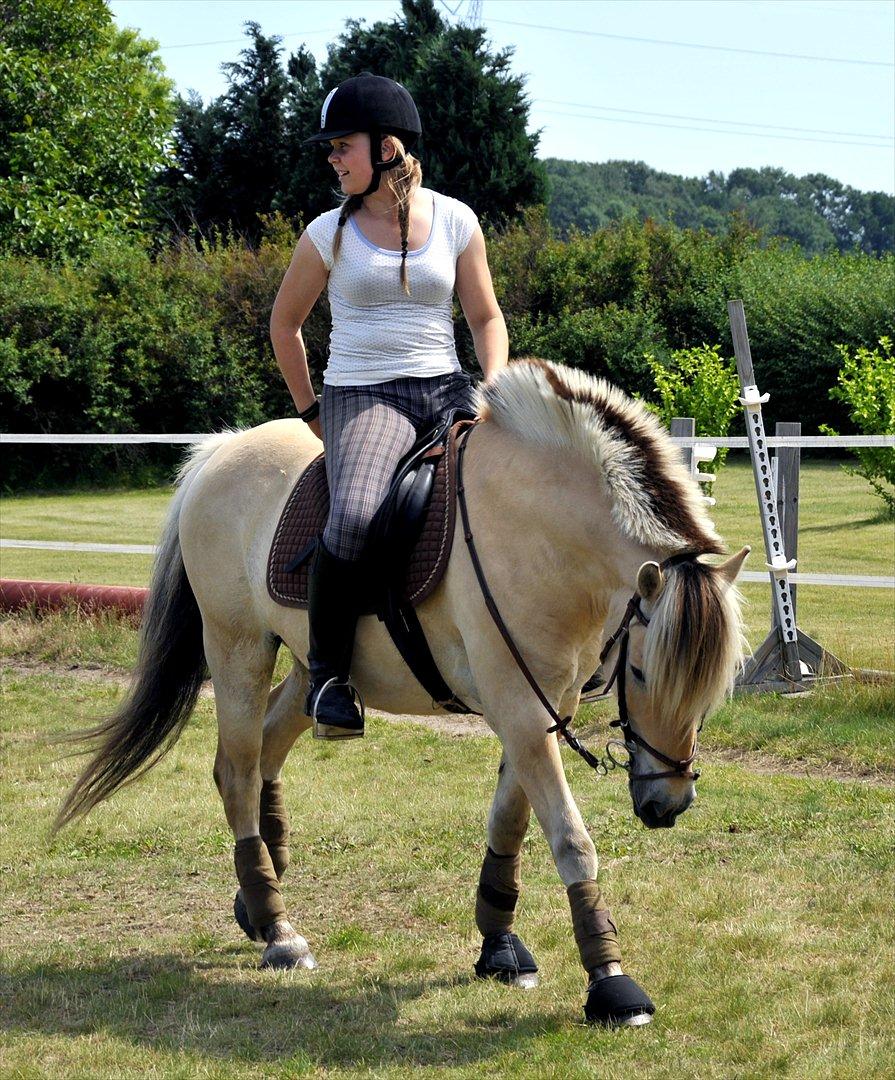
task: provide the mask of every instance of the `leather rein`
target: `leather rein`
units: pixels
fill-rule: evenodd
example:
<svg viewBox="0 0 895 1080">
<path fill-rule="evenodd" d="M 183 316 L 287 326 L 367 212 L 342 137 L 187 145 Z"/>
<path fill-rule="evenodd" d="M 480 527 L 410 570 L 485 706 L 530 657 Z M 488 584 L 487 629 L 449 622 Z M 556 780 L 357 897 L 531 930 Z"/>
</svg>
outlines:
<svg viewBox="0 0 895 1080">
<path fill-rule="evenodd" d="M 691 768 L 698 751 L 698 738 L 690 756 L 679 760 L 669 757 L 652 746 L 631 727 L 627 706 L 625 686 L 630 624 L 635 618 L 645 627 L 650 621 L 640 608 L 641 598 L 636 592 L 628 602 L 623 618 L 615 631 L 606 641 L 600 655 L 600 664 L 604 663 L 618 644 L 618 656 L 615 666 L 603 690 L 595 698 L 607 697 L 615 683 L 620 716 L 609 725 L 621 729 L 623 740 L 611 740 L 607 743 L 605 756 L 598 758 L 587 749 L 569 729 L 574 716 L 561 718 L 543 692 L 522 656 L 501 616 L 486 580 L 475 545 L 470 524 L 463 477 L 463 459 L 470 435 L 475 425 L 471 425 L 462 436 L 457 457 L 457 489 L 465 540 L 486 607 L 521 672 L 553 721 L 546 733 L 559 732 L 568 744 L 587 764 L 602 776 L 619 767 L 628 772 L 629 784 L 639 781 L 671 777 L 697 780 L 700 773 Z M 634 758 L 640 748 L 670 767 L 664 771 L 648 773 L 634 773 L 633 768 Z M 697 552 L 686 552 L 669 557 L 660 564 L 662 570 L 697 557 Z M 613 748 L 625 749 L 630 756 L 627 762 L 614 757 Z"/>
</svg>

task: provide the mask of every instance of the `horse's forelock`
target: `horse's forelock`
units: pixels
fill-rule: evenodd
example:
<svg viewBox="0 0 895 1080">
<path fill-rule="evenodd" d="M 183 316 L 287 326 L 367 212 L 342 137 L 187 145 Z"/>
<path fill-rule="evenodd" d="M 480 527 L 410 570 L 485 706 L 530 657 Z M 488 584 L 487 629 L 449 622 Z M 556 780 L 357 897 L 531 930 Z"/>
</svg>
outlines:
<svg viewBox="0 0 895 1080">
<path fill-rule="evenodd" d="M 732 689 L 733 681 L 743 659 L 743 641 L 739 593 L 716 567 L 695 560 L 683 563 L 667 571 L 665 589 L 651 617 L 645 643 L 644 668 L 654 707 L 653 712 L 666 732 L 681 736 L 696 722 L 717 708 Z"/>
</svg>

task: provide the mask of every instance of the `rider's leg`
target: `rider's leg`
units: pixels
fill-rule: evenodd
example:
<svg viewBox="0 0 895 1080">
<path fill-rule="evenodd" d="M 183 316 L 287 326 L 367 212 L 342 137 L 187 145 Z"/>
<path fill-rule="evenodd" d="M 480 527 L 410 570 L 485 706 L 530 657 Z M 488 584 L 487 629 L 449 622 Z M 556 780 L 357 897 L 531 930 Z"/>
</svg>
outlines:
<svg viewBox="0 0 895 1080">
<path fill-rule="evenodd" d="M 372 520 L 386 494 L 398 462 L 415 441 L 415 427 L 401 411 L 383 402 L 375 387 L 326 387 L 321 412 L 330 496 L 330 514 L 312 565 L 309 594 L 310 649 L 308 657 L 311 682 L 306 711 L 315 717 L 315 736 L 327 738 L 355 737 L 363 733 L 363 721 L 349 683 L 350 665 L 364 575 L 361 559 Z"/>
</svg>

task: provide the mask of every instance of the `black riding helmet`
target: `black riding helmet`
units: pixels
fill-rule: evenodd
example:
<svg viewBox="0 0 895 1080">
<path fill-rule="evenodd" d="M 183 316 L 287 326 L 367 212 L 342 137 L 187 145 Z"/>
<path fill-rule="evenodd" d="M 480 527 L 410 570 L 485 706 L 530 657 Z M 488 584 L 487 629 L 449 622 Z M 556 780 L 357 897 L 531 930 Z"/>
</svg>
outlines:
<svg viewBox="0 0 895 1080">
<path fill-rule="evenodd" d="M 328 94 L 322 106 L 320 132 L 304 141 L 304 145 L 329 142 L 339 137 L 357 132 L 369 132 L 373 178 L 364 196 L 377 190 L 383 172 L 396 166 L 399 162 L 397 156 L 390 161 L 381 161 L 381 141 L 383 136 L 389 134 L 397 136 L 409 151 L 415 145 L 422 131 L 418 111 L 410 94 L 402 85 L 391 79 L 366 73 L 362 73 L 341 83 Z"/>
</svg>

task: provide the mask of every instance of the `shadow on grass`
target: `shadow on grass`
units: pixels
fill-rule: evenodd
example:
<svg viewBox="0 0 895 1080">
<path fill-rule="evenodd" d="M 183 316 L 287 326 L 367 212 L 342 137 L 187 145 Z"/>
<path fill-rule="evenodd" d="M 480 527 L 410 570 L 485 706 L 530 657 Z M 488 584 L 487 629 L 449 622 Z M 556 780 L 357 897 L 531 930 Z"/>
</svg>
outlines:
<svg viewBox="0 0 895 1080">
<path fill-rule="evenodd" d="M 843 519 L 839 521 L 825 522 L 814 525 L 807 525 L 799 524 L 799 534 L 849 532 L 862 526 L 870 526 L 884 524 L 891 520 L 884 511 L 871 516 L 858 519 Z"/>
<path fill-rule="evenodd" d="M 410 975 L 337 987 L 305 972 L 245 976 L 222 962 L 165 955 L 115 959 L 76 969 L 50 963 L 0 975 L 0 999 L 5 1002 L 0 1029 L 9 1034 L 62 1036 L 67 1039 L 102 1034 L 162 1053 L 183 1052 L 250 1063 L 300 1060 L 320 1066 L 459 1065 L 481 1062 L 524 1049 L 525 1041 L 567 1028 L 575 1007 L 542 1011 L 538 1016 L 514 1016 L 514 996 L 523 992 L 505 987 L 506 1001 L 495 1009 L 493 1002 L 455 1000 L 449 1021 L 412 1026 L 401 1017 L 403 1003 L 453 990 L 459 997 L 479 984 L 470 974 L 451 978 Z"/>
</svg>

